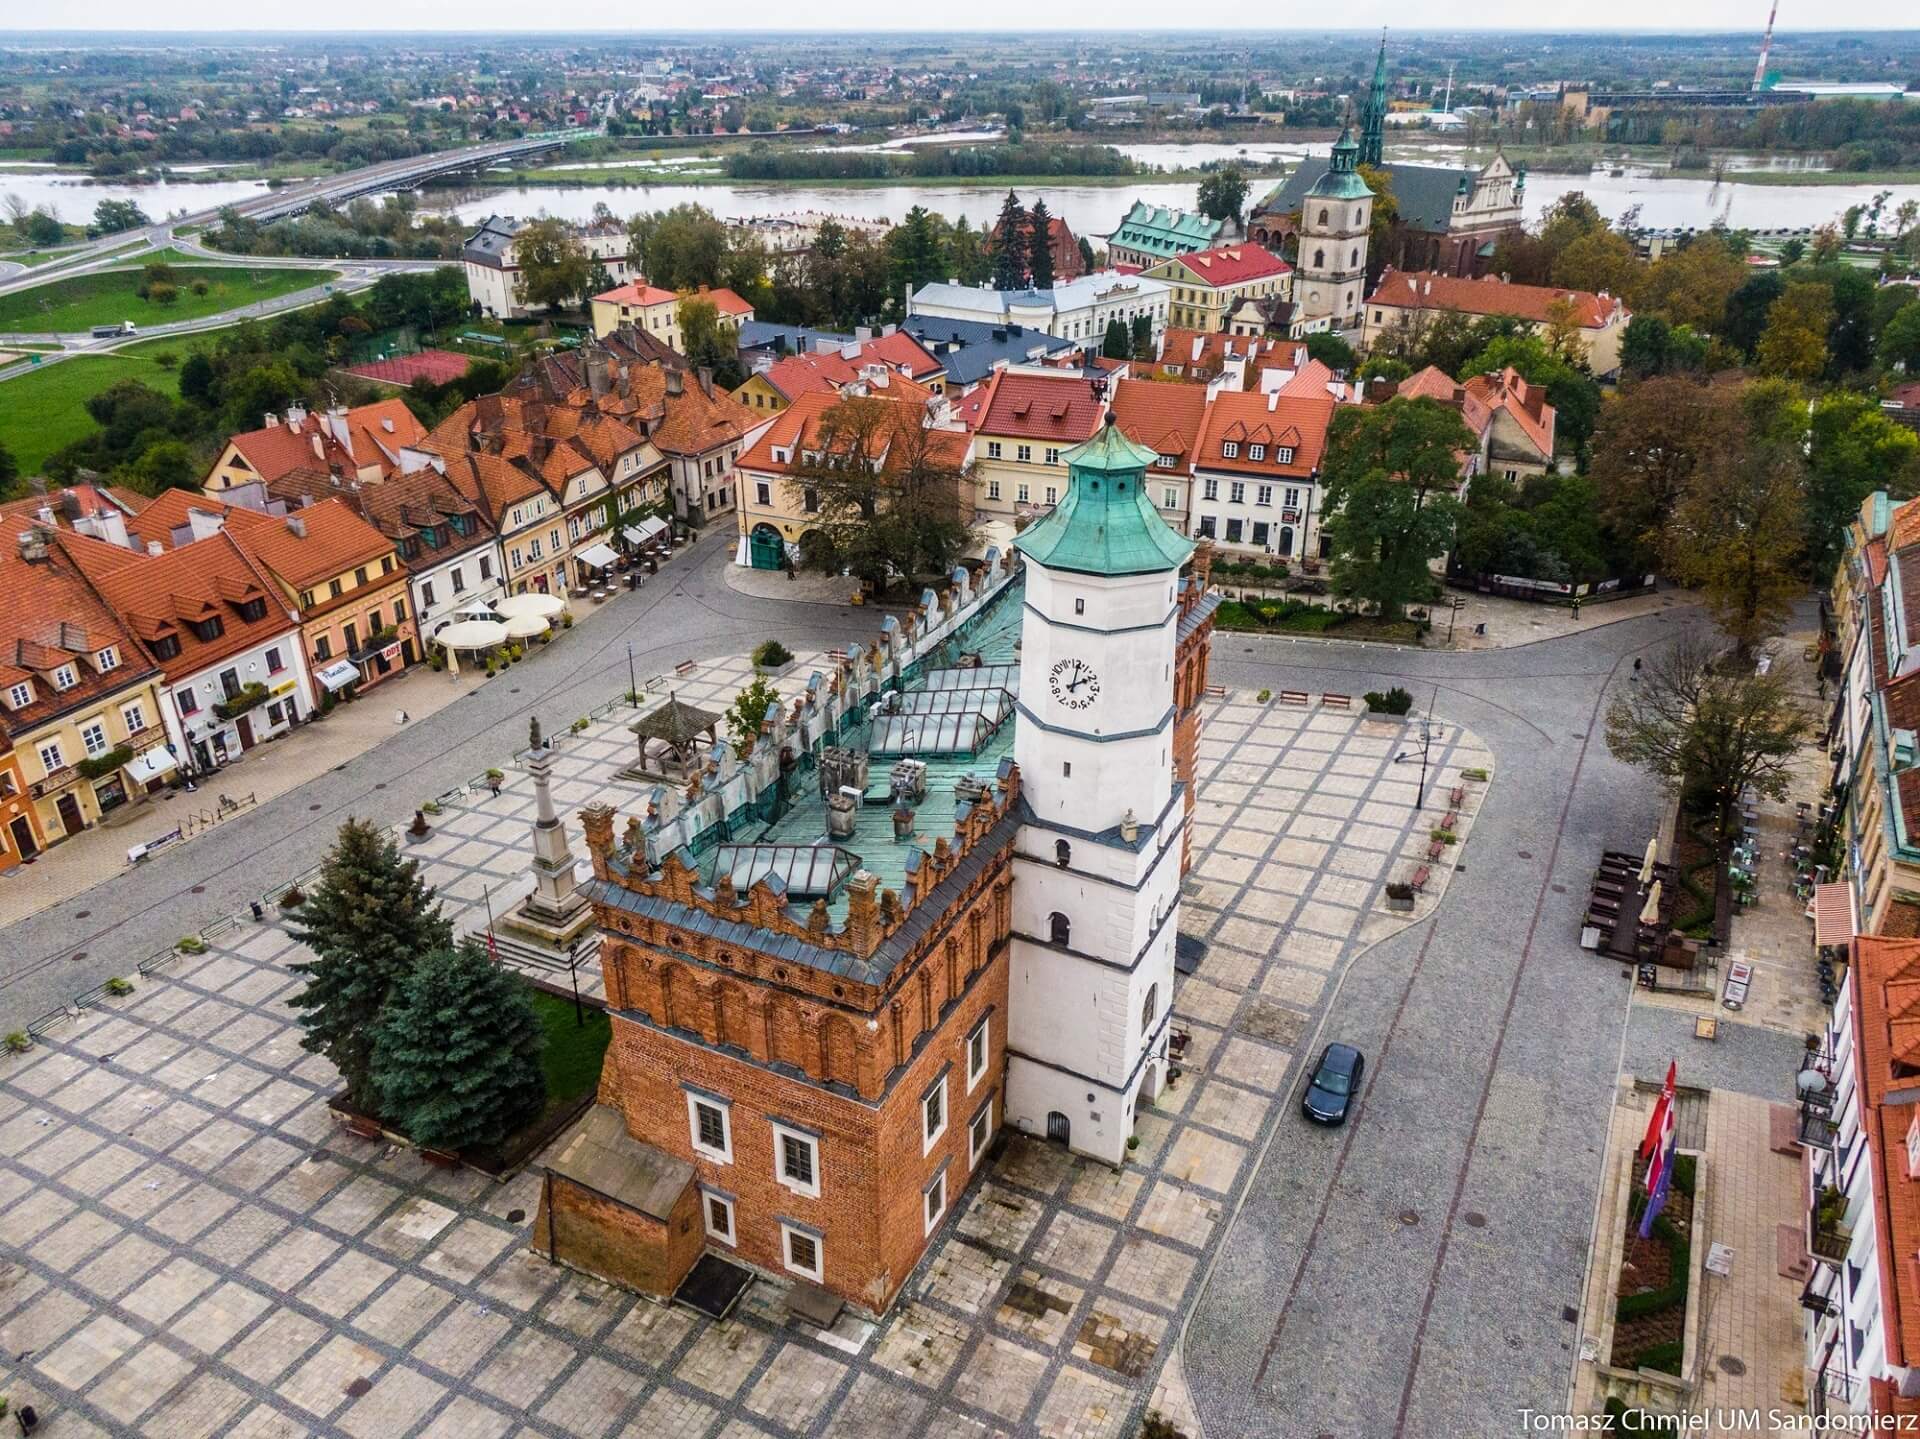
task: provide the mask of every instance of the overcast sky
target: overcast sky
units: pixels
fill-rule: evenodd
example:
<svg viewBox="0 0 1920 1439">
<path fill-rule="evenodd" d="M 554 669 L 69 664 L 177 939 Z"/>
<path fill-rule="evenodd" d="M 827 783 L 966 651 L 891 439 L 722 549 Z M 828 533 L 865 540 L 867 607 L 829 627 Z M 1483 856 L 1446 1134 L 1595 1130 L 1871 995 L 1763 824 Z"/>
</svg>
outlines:
<svg viewBox="0 0 1920 1439">
<path fill-rule="evenodd" d="M 662 17 L 658 10 L 626 0 L 573 0 L 561 7 L 530 6 L 523 0 L 335 0 L 324 6 L 263 6 L 256 0 L 189 0 L 162 7 L 149 0 L 91 0 L 83 6 L 29 6 L 26 0 L 7 0 L 7 27 L 31 30 L 331 30 L 615 30 L 647 35 Z M 1325 12 L 1342 28 L 1523 29 L 1737 30 L 1757 32 L 1764 26 L 1768 0 L 1611 0 L 1604 5 L 1564 0 L 1476 0 L 1472 7 L 1397 0 L 1351 0 Z M 1037 13 L 1030 0 L 974 0 L 967 5 L 926 8 L 850 4 L 843 0 L 733 0 L 723 8 L 679 13 L 680 22 L 703 22 L 730 29 L 925 29 L 1002 31 L 1032 27 Z M 1785 0 L 1777 28 L 1920 29 L 1920 6 L 1913 0 L 1854 0 L 1841 7 L 1818 7 L 1801 0 Z M 1204 8 L 1204 28 L 1270 29 L 1308 23 L 1308 7 L 1271 0 L 1214 0 Z M 1180 11 L 1161 0 L 1109 0 L 1087 16 L 1098 19 L 1094 29 L 1165 28 Z"/>
</svg>

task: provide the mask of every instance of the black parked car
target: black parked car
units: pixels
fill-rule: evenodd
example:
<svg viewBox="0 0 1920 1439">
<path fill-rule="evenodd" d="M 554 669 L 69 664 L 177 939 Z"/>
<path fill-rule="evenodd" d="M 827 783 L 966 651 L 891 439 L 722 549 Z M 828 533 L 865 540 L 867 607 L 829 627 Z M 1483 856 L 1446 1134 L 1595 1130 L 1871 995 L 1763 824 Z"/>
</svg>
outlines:
<svg viewBox="0 0 1920 1439">
<path fill-rule="evenodd" d="M 1336 1042 L 1327 1045 L 1307 1081 L 1301 1100 L 1302 1112 L 1309 1121 L 1331 1126 L 1343 1124 L 1359 1091 L 1365 1064 L 1364 1056 L 1352 1046 Z"/>
</svg>

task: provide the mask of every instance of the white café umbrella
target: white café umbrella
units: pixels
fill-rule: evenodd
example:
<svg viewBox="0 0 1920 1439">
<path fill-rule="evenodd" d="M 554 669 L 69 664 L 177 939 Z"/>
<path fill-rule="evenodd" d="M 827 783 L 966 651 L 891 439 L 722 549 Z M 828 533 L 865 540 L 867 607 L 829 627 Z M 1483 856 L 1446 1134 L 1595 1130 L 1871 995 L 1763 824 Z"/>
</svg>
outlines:
<svg viewBox="0 0 1920 1439">
<path fill-rule="evenodd" d="M 547 632 L 551 627 L 550 621 L 542 617 L 531 615 L 517 615 L 507 619 L 504 626 L 506 637 L 510 639 L 524 639 L 534 637 Z"/>
<path fill-rule="evenodd" d="M 494 613 L 502 620 L 529 615 L 541 618 L 550 619 L 562 612 L 566 605 L 558 596 L 529 592 L 504 598 L 495 607 Z"/>
<path fill-rule="evenodd" d="M 492 609 L 483 601 L 477 600 L 459 608 L 454 612 L 456 621 L 478 620 L 483 621 L 493 621 L 496 617 Z"/>
<path fill-rule="evenodd" d="M 1657 836 L 1649 839 L 1646 850 L 1643 864 L 1639 872 L 1639 881 L 1643 884 L 1647 883 L 1653 876 L 1656 860 L 1658 842 Z"/>
<path fill-rule="evenodd" d="M 1659 918 L 1661 891 L 1661 881 L 1655 880 L 1649 889 L 1646 901 L 1640 915 L 1640 923 L 1649 925 L 1657 923 Z"/>
<path fill-rule="evenodd" d="M 507 639 L 507 626 L 495 620 L 464 620 L 447 626 L 432 637 L 434 642 L 439 644 L 447 651 L 451 672 L 458 675 L 457 651 L 490 649 Z"/>
</svg>

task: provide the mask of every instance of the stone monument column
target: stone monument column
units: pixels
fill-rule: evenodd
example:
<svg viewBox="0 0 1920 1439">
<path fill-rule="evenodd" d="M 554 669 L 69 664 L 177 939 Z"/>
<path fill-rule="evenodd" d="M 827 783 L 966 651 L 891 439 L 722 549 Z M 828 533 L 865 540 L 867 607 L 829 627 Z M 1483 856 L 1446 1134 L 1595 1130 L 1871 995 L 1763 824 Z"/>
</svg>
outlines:
<svg viewBox="0 0 1920 1439">
<path fill-rule="evenodd" d="M 565 951 L 592 922 L 592 908 L 586 895 L 580 891 L 564 825 L 555 809 L 551 789 L 551 775 L 555 757 L 550 744 L 542 740 L 535 720 L 530 737 L 533 745 L 524 767 L 533 780 L 537 815 L 532 829 L 534 891 L 507 914 L 505 924 Z"/>
</svg>

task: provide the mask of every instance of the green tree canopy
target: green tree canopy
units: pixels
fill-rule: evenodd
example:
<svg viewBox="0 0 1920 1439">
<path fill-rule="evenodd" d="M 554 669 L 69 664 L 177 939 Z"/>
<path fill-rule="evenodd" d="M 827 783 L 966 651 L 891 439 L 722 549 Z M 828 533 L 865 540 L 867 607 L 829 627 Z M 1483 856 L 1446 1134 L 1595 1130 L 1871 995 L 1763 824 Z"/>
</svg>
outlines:
<svg viewBox="0 0 1920 1439">
<path fill-rule="evenodd" d="M 348 819 L 323 863 L 320 880 L 298 911 L 292 933 L 315 957 L 290 968 L 308 981 L 290 1001 L 304 1028 L 303 1047 L 328 1058 L 339 1069 L 355 1107 L 370 1108 L 376 1099 L 371 1084 L 373 1043 L 378 1019 L 395 987 L 424 955 L 450 946 L 453 932 L 430 888 L 419 877 L 417 862 L 402 859 L 392 838 L 369 822 Z"/>
<path fill-rule="evenodd" d="M 374 1030 L 371 1077 L 382 1115 L 418 1144 L 436 1150 L 457 1151 L 495 1145 L 542 1114 L 547 1097 L 541 1061 L 545 1035 L 522 978 L 489 961 L 483 948 L 470 945 L 426 954 L 397 982 Z"/>
<path fill-rule="evenodd" d="M 1920 299 L 1906 304 L 1887 321 L 1880 331 L 1877 347 L 1879 361 L 1889 369 L 1902 365 L 1909 376 L 1920 375 Z"/>
<path fill-rule="evenodd" d="M 1015 193 L 1010 190 L 1003 203 L 992 238 L 993 284 L 997 290 L 1016 290 L 1025 284 L 1028 271 L 1028 256 L 1022 238 L 1026 217 Z"/>
<path fill-rule="evenodd" d="M 1028 266 L 1031 285 L 1036 289 L 1052 289 L 1055 279 L 1055 273 L 1050 234 L 1051 218 L 1043 199 L 1037 198 L 1029 214 Z"/>
<path fill-rule="evenodd" d="M 651 284 L 675 291 L 721 284 L 721 267 L 730 247 L 726 226 L 708 208 L 686 202 L 666 211 L 636 215 L 628 222 L 629 248 L 640 260 L 642 269 Z"/>
<path fill-rule="evenodd" d="M 1202 215 L 1219 221 L 1238 223 L 1249 192 L 1249 182 L 1243 170 L 1236 164 L 1228 163 L 1208 173 L 1199 183 L 1195 206 Z"/>
<path fill-rule="evenodd" d="M 1127 323 L 1118 317 L 1112 317 L 1108 322 L 1103 340 L 1101 353 L 1104 358 L 1115 359 L 1128 359 L 1131 347 Z"/>
<path fill-rule="evenodd" d="M 1832 291 L 1824 284 L 1796 281 L 1771 305 L 1756 353 L 1756 363 L 1763 374 L 1801 381 L 1816 379 L 1825 371 L 1828 362 L 1827 335 L 1833 312 Z"/>
<path fill-rule="evenodd" d="M 111 234 L 148 226 L 151 222 L 138 204 L 131 200 L 101 200 L 96 207 L 92 228 L 99 234 Z"/>
<path fill-rule="evenodd" d="M 682 352 L 694 367 L 710 369 L 719 386 L 729 390 L 744 382 L 746 376 L 738 358 L 738 332 L 735 325 L 721 316 L 712 300 L 690 293 L 681 297 L 678 306 L 678 314 Z"/>
<path fill-rule="evenodd" d="M 539 219 L 526 224 L 514 235 L 514 254 L 519 270 L 516 286 L 518 300 L 531 307 L 543 307 L 551 311 L 577 303 L 588 291 L 594 263 L 571 227 L 556 219 Z"/>
<path fill-rule="evenodd" d="M 1460 478 L 1460 453 L 1473 449 L 1474 440 L 1455 409 L 1436 400 L 1396 398 L 1379 407 L 1341 407 L 1331 427 L 1321 474 L 1326 496 L 1323 527 L 1333 549 L 1332 581 L 1337 592 L 1363 599 L 1387 616 L 1398 616 L 1409 601 L 1424 596 L 1433 586 L 1428 561 L 1444 552 L 1453 535 L 1457 507 L 1451 495 Z"/>
<path fill-rule="evenodd" d="M 1868 495 L 1882 488 L 1897 496 L 1911 496 L 1920 482 L 1920 435 L 1888 418 L 1874 398 L 1853 391 L 1834 390 L 1816 400 L 1808 417 L 1807 555 L 1810 571 L 1817 583 L 1830 578 L 1838 561 L 1845 530 Z"/>
</svg>

